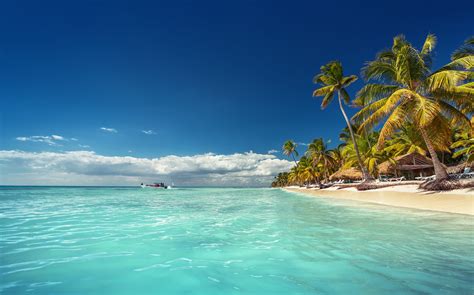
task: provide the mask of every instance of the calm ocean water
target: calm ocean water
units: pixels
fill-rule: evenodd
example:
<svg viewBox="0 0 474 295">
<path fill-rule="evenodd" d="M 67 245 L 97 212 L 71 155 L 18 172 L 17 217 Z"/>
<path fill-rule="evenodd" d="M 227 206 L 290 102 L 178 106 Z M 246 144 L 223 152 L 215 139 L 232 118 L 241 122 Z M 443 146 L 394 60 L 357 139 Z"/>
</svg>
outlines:
<svg viewBox="0 0 474 295">
<path fill-rule="evenodd" d="M 272 189 L 183 189 L 159 190 L 132 188 L 117 188 L 1 187 L 0 195 L 0 294 L 300 294 L 474 294 L 474 218 L 468 216 L 421 211 L 307 197 Z"/>
</svg>

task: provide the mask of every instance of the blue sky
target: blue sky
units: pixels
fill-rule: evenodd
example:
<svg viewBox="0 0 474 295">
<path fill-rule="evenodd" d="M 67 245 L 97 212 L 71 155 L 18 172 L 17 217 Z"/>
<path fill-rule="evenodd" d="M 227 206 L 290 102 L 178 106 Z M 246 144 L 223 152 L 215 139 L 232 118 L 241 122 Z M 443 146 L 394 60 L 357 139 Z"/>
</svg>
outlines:
<svg viewBox="0 0 474 295">
<path fill-rule="evenodd" d="M 403 33 L 415 44 L 420 46 L 427 33 L 435 33 L 439 39 L 436 64 L 440 65 L 448 61 L 450 53 L 472 34 L 472 11 L 467 1 L 449 7 L 421 1 L 399 1 L 389 4 L 382 1 L 350 2 L 282 1 L 4 1 L 0 5 L 0 150 L 30 153 L 60 153 L 83 150 L 105 157 L 132 157 L 136 159 L 150 159 L 175 155 L 179 157 L 213 154 L 225 156 L 253 151 L 255 155 L 266 155 L 271 149 L 280 149 L 283 141 L 290 138 L 302 143 L 321 136 L 337 144 L 337 135 L 344 124 L 336 104 L 321 112 L 318 99 L 310 97 L 314 86 L 311 81 L 321 65 L 333 59 L 341 60 L 347 74 L 358 74 L 364 62 L 371 59 L 377 51 L 389 46 L 394 35 Z M 26 169 L 12 176 L 11 160 L 3 160 L 2 174 L 9 174 L 0 183 L 38 182 L 38 175 Z M 353 95 L 363 83 L 358 82 L 349 89 Z M 268 175 L 283 167 L 269 169 Z M 270 156 L 284 158 L 278 153 Z M 122 181 L 110 180 L 108 184 Z"/>
</svg>

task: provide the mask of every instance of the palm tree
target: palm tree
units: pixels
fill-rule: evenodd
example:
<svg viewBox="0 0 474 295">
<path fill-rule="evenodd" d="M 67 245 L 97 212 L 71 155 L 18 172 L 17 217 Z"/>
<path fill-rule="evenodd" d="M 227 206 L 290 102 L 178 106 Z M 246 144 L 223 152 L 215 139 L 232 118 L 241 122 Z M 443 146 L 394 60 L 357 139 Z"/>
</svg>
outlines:
<svg viewBox="0 0 474 295">
<path fill-rule="evenodd" d="M 317 167 L 315 167 L 310 159 L 305 156 L 302 156 L 298 164 L 298 170 L 302 181 L 307 183 L 311 183 L 317 181 L 319 181 L 319 175 Z"/>
<path fill-rule="evenodd" d="M 271 184 L 272 187 L 283 187 L 288 185 L 288 172 L 281 172 L 283 173 L 279 173 L 274 179 L 275 179 Z"/>
<path fill-rule="evenodd" d="M 320 164 L 321 164 L 324 170 L 324 179 L 328 180 L 330 170 L 332 170 L 335 161 L 332 157 L 332 155 L 330 151 L 327 147 L 322 138 L 314 139 L 313 142 L 309 144 L 306 154 L 311 160 L 313 168 Z"/>
<path fill-rule="evenodd" d="M 354 145 L 358 160 L 359 166 L 362 172 L 364 180 L 372 180 L 372 178 L 364 167 L 360 156 L 352 127 L 348 117 L 343 107 L 343 101 L 347 104 L 351 101 L 348 93 L 345 88 L 357 80 L 357 76 L 353 75 L 345 77 L 344 78 L 342 64 L 338 61 L 332 61 L 320 68 L 321 73 L 315 76 L 313 80 L 314 84 L 319 84 L 322 86 L 313 92 L 313 97 L 323 96 L 323 100 L 321 104 L 321 108 L 324 109 L 330 104 L 336 93 L 337 95 L 340 109 L 350 133 L 352 141 Z"/>
<path fill-rule="evenodd" d="M 284 154 L 289 157 L 290 157 L 290 155 L 297 166 L 298 164 L 296 160 L 295 155 L 298 156 L 298 153 L 296 149 L 297 145 L 294 141 L 290 140 L 287 140 L 284 144 L 282 148 Z"/>
<path fill-rule="evenodd" d="M 298 166 L 295 166 L 291 168 L 289 174 L 288 173 L 288 178 L 289 184 L 296 184 L 300 185 L 301 183 L 301 172 L 298 168 Z"/>
<path fill-rule="evenodd" d="M 436 43 L 436 37 L 430 33 L 427 37 L 421 50 L 416 49 L 402 36 L 395 37 L 391 49 L 380 52 L 373 61 L 368 62 L 361 72 L 366 80 L 379 80 L 380 84 L 367 84 L 356 94 L 368 103 L 355 116 L 355 120 L 366 117 L 359 130 L 368 127 L 372 127 L 385 119 L 378 141 L 378 148 L 382 147 L 386 139 L 407 123 L 411 123 L 418 128 L 432 160 L 436 176 L 436 180 L 426 187 L 432 189 L 443 189 L 442 181 L 449 178 L 445 168 L 439 160 L 435 148 L 450 137 L 451 125 L 457 125 L 470 126 L 469 119 L 453 105 L 474 98 L 474 89 L 460 89 L 459 85 L 473 74 L 464 69 L 469 66 L 469 58 L 456 63 L 452 62 L 438 71 L 431 72 L 431 56 Z"/>
</svg>

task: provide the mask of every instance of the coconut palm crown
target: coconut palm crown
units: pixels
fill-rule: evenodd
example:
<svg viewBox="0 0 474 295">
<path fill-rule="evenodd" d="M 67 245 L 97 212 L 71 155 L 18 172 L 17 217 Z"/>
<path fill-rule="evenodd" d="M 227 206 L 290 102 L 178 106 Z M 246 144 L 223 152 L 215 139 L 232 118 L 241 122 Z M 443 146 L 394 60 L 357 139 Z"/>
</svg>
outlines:
<svg viewBox="0 0 474 295">
<path fill-rule="evenodd" d="M 298 156 L 298 153 L 296 149 L 297 148 L 297 144 L 293 141 L 291 140 L 287 140 L 282 147 L 283 154 L 284 154 L 289 157 L 293 157 L 292 158 L 296 165 L 297 165 L 297 162 L 295 156 Z"/>
</svg>

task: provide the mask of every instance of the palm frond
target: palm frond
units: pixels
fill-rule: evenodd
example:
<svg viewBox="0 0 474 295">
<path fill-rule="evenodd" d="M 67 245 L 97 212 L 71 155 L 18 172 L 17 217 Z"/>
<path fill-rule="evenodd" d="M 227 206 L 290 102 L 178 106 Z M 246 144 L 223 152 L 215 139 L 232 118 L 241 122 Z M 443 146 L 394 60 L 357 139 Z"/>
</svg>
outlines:
<svg viewBox="0 0 474 295">
<path fill-rule="evenodd" d="M 333 85 L 337 83 L 337 81 L 332 77 L 324 74 L 320 74 L 316 76 L 315 76 L 312 82 L 316 84 L 319 83 L 323 85 Z"/>
<path fill-rule="evenodd" d="M 428 35 L 423 45 L 421 52 L 422 55 L 427 55 L 431 54 L 435 47 L 437 42 L 437 37 L 433 34 L 428 34 Z"/>
<path fill-rule="evenodd" d="M 338 61 L 330 61 L 326 66 L 328 69 L 328 74 L 329 74 L 337 81 L 341 81 L 343 78 L 343 71 L 342 64 Z"/>
<path fill-rule="evenodd" d="M 321 96 L 326 95 L 329 93 L 334 91 L 334 86 L 332 85 L 328 85 L 330 86 L 326 86 L 316 89 L 313 93 L 313 97 Z"/>
<path fill-rule="evenodd" d="M 459 110 L 453 106 L 446 102 L 441 100 L 437 100 L 436 102 L 439 106 L 440 110 L 450 119 L 452 120 L 453 125 L 457 126 L 458 125 L 459 125 L 463 128 L 469 129 L 471 126 L 469 118 Z"/>
<path fill-rule="evenodd" d="M 467 55 L 456 59 L 442 67 L 439 71 L 448 70 L 469 70 L 473 68 L 474 68 L 474 54 L 472 55 Z"/>
<path fill-rule="evenodd" d="M 466 56 L 470 56 L 474 55 L 474 36 L 471 36 L 466 40 L 462 46 L 452 53 L 451 60 L 455 60 Z"/>
<path fill-rule="evenodd" d="M 361 124 L 359 128 L 359 133 L 365 128 L 370 128 L 379 122 L 383 118 L 389 114 L 400 104 L 405 100 L 412 96 L 417 95 L 411 91 L 407 89 L 400 89 L 396 91 L 390 96 L 386 99 L 380 101 L 384 101 L 383 104 L 378 101 L 373 103 L 360 111 L 358 112 L 362 114 L 367 114 L 368 109 L 375 109 L 374 105 L 378 106 L 378 108 Z"/>
<path fill-rule="evenodd" d="M 414 96 L 415 100 L 413 102 L 413 116 L 416 122 L 420 128 L 426 128 L 433 120 L 433 119 L 439 115 L 441 108 L 439 104 L 435 101 L 426 97 L 417 94 Z"/>
<path fill-rule="evenodd" d="M 359 78 L 355 75 L 350 75 L 352 76 L 344 77 L 341 79 L 341 87 L 347 87 L 358 79 Z"/>
<path fill-rule="evenodd" d="M 439 71 L 432 74 L 426 79 L 426 83 L 429 91 L 434 91 L 442 89 L 447 90 L 459 85 L 463 81 L 471 77 L 473 73 L 468 71 L 454 70 L 442 70 L 444 71 Z"/>
<path fill-rule="evenodd" d="M 404 85 L 409 86 L 411 85 L 412 78 L 410 64 L 410 47 L 406 45 L 402 47 L 396 57 L 395 63 L 396 75 L 396 80 Z"/>
<path fill-rule="evenodd" d="M 365 120 L 366 117 L 368 117 L 387 103 L 388 99 L 388 97 L 386 97 L 373 102 L 365 106 L 356 113 L 351 119 L 352 121 L 357 122 L 362 121 L 360 120 Z M 364 128 L 360 128 L 359 124 L 358 132 L 359 132 Z"/>
<path fill-rule="evenodd" d="M 391 136 L 394 132 L 396 130 L 400 128 L 406 122 L 407 114 L 407 113 L 404 106 L 402 105 L 401 105 L 395 108 L 395 109 L 390 115 L 387 119 L 385 123 L 380 131 L 379 138 L 377 143 L 377 147 L 380 149 L 384 144 L 387 137 Z"/>
<path fill-rule="evenodd" d="M 334 96 L 334 92 L 330 92 L 325 95 L 321 104 L 321 109 L 325 109 L 331 102 Z"/>
<path fill-rule="evenodd" d="M 470 88 L 474 88 L 474 82 L 470 82 L 466 83 L 460 86 Z"/>
<path fill-rule="evenodd" d="M 452 131 L 450 123 L 445 117 L 441 116 L 436 116 L 432 121 L 425 129 L 430 139 L 431 143 L 436 151 L 441 151 L 449 153 L 451 152 L 449 148 L 451 141 L 451 137 Z"/>
<path fill-rule="evenodd" d="M 377 52 L 376 58 L 377 60 L 389 62 L 390 60 L 394 60 L 395 58 L 395 56 L 392 50 L 384 50 L 378 53 Z"/>
<path fill-rule="evenodd" d="M 393 52 L 397 53 L 401 48 L 409 44 L 404 35 L 402 34 L 400 34 L 393 38 L 392 52 Z"/>
<path fill-rule="evenodd" d="M 370 103 L 383 97 L 391 96 L 390 95 L 397 90 L 401 88 L 396 85 L 373 84 L 367 84 L 361 89 L 357 92 L 356 97 L 354 101 L 355 105 L 364 106 Z"/>
<path fill-rule="evenodd" d="M 367 81 L 375 79 L 382 79 L 390 81 L 396 81 L 397 74 L 394 66 L 390 63 L 383 61 L 376 60 L 367 63 L 362 69 L 362 75 Z"/>
</svg>

